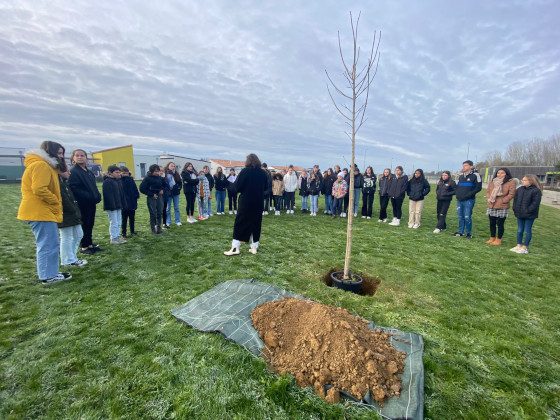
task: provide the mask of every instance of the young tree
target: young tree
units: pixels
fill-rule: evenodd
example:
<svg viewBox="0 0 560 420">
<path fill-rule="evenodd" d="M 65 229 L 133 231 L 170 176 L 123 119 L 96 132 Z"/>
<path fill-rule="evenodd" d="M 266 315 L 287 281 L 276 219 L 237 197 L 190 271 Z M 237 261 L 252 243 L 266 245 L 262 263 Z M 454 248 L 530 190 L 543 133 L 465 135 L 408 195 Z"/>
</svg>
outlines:
<svg viewBox="0 0 560 420">
<path fill-rule="evenodd" d="M 358 44 L 358 31 L 360 14 L 355 22 L 350 11 L 350 22 L 352 33 L 352 41 L 349 59 L 345 59 L 342 49 L 341 38 L 338 30 L 338 42 L 340 58 L 343 69 L 342 74 L 346 82 L 344 86 L 338 86 L 330 76 L 327 70 L 325 70 L 328 79 L 327 88 L 330 97 L 336 109 L 342 116 L 348 129 L 345 133 L 351 141 L 351 155 L 348 215 L 347 226 L 347 241 L 345 255 L 343 280 L 350 280 L 350 266 L 352 242 L 353 209 L 354 201 L 354 179 L 356 134 L 367 120 L 366 113 L 369 96 L 369 91 L 377 72 L 380 56 L 379 47 L 382 33 L 375 31 L 370 49 L 366 57 L 367 61 L 361 66 L 360 61 L 360 48 Z M 335 100 L 331 88 L 340 96 L 340 104 Z"/>
</svg>

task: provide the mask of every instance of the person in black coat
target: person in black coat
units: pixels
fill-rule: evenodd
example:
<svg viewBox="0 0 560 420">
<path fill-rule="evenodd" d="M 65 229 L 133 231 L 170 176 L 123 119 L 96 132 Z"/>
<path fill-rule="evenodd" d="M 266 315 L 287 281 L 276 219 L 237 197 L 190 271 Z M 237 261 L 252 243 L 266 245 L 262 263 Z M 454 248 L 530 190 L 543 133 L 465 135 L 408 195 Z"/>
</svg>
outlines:
<svg viewBox="0 0 560 420">
<path fill-rule="evenodd" d="M 416 229 L 420 227 L 421 223 L 421 217 L 424 204 L 424 197 L 430 192 L 431 188 L 429 183 L 425 177 L 422 169 L 417 169 L 408 184 L 407 191 L 409 198 L 409 216 L 408 227 Z"/>
<path fill-rule="evenodd" d="M 147 196 L 147 204 L 150 216 L 150 223 L 151 229 L 154 234 L 162 234 L 162 229 L 163 197 L 165 186 L 167 184 L 165 180 L 161 175 L 161 169 L 157 164 L 153 164 L 149 168 L 148 174 L 142 181 L 140 185 L 140 192 Z"/>
<path fill-rule="evenodd" d="M 511 251 L 521 254 L 527 254 L 529 245 L 532 238 L 532 227 L 536 218 L 538 218 L 540 204 L 542 197 L 542 186 L 535 175 L 525 175 L 522 179 L 522 186 L 518 188 L 513 201 L 513 211 L 518 220 L 517 241 L 517 245 Z"/>
<path fill-rule="evenodd" d="M 103 194 L 103 205 L 109 219 L 109 226 L 110 240 L 111 244 L 121 244 L 127 241 L 121 237 L 122 214 L 122 210 L 124 202 L 124 195 L 121 180 L 121 172 L 119 167 L 115 165 L 109 165 L 107 175 L 105 175 L 102 188 Z"/>
<path fill-rule="evenodd" d="M 68 185 L 72 192 L 78 204 L 80 211 L 82 224 L 83 236 L 80 242 L 81 252 L 87 254 L 91 254 L 101 250 L 99 246 L 93 243 L 92 234 L 95 221 L 96 206 L 101 200 L 101 195 L 97 187 L 95 174 L 87 167 L 87 153 L 81 149 L 77 149 L 72 152 L 71 159 L 72 164 L 74 165 L 70 171 L 70 176 L 68 180 Z"/>
<path fill-rule="evenodd" d="M 229 183 L 223 171 L 222 167 L 218 167 L 216 172 L 213 177 L 214 179 L 214 183 L 216 190 L 216 214 L 221 215 L 225 215 L 225 204 L 226 190 Z"/>
<path fill-rule="evenodd" d="M 262 168 L 267 176 L 267 187 L 264 194 L 264 215 L 269 215 L 268 211 L 272 211 L 273 210 L 272 203 L 272 175 L 270 171 L 268 170 L 267 165 L 266 163 L 262 163 Z"/>
<path fill-rule="evenodd" d="M 309 204 L 308 181 L 308 175 L 305 169 L 301 171 L 298 181 L 299 194 L 301 197 L 301 213 L 309 213 Z"/>
<path fill-rule="evenodd" d="M 405 195 L 408 188 L 408 175 L 403 174 L 403 170 L 402 166 L 397 166 L 395 169 L 395 176 L 391 178 L 388 188 L 388 193 L 391 200 L 392 207 L 393 211 L 393 220 L 388 224 L 394 226 L 400 226 L 400 220 L 402 217 L 402 205 L 404 201 Z"/>
<path fill-rule="evenodd" d="M 205 176 L 208 180 L 209 184 L 210 193 L 207 200 L 207 208 L 205 212 L 209 217 L 212 216 L 212 189 L 213 191 L 215 185 L 213 176 L 211 174 L 210 167 L 206 165 L 203 168 L 203 169 Z"/>
<path fill-rule="evenodd" d="M 235 190 L 240 194 L 239 198 L 238 209 L 234 225 L 232 246 L 229 251 L 223 253 L 228 256 L 240 254 L 240 242 L 250 242 L 250 252 L 256 255 L 259 244 L 261 231 L 264 193 L 267 187 L 267 178 L 266 173 L 262 170 L 259 158 L 254 153 L 247 156 L 245 167 L 239 174 L 235 182 Z"/>
<path fill-rule="evenodd" d="M 121 230 L 123 238 L 127 236 L 127 224 L 130 224 L 130 235 L 136 235 L 135 226 L 135 212 L 137 209 L 137 201 L 140 195 L 135 181 L 134 181 L 128 168 L 123 166 L 121 169 L 121 181 L 123 189 L 124 198 L 124 202 L 122 210 L 122 226 Z"/>
<path fill-rule="evenodd" d="M 389 192 L 389 188 L 394 177 L 392 173 L 390 168 L 385 168 L 382 174 L 379 179 L 379 189 L 380 209 L 379 218 L 378 222 L 387 222 L 387 209 L 390 199 Z"/>
<path fill-rule="evenodd" d="M 438 181 L 436 189 L 437 207 L 437 224 L 436 229 L 432 232 L 439 233 L 447 228 L 446 217 L 450 204 L 455 193 L 456 185 L 455 181 L 451 179 L 451 173 L 448 171 L 443 171 L 439 181 Z"/>
<path fill-rule="evenodd" d="M 188 162 L 184 165 L 181 176 L 183 183 L 183 188 L 186 199 L 186 205 L 187 221 L 192 224 L 196 222 L 194 215 L 195 202 L 196 198 L 197 187 L 199 180 L 192 163 Z"/>
<path fill-rule="evenodd" d="M 66 266 L 71 266 L 82 267 L 87 264 L 87 260 L 78 259 L 77 254 L 80 242 L 83 236 L 83 231 L 81 225 L 81 215 L 79 207 L 68 184 L 67 180 L 70 174 L 64 162 L 64 166 L 60 171 L 60 188 L 63 214 L 63 218 L 62 222 L 58 224 L 60 237 L 60 253 L 61 265 Z"/>
<path fill-rule="evenodd" d="M 371 219 L 373 210 L 373 205 L 374 197 L 376 189 L 376 176 L 371 166 L 368 166 L 365 171 L 362 180 L 363 185 L 362 192 L 362 207 L 361 214 L 363 218 Z"/>
<path fill-rule="evenodd" d="M 332 189 L 333 185 L 336 180 L 336 175 L 332 168 L 328 168 L 322 182 L 322 191 L 325 197 L 325 214 L 332 215 L 333 213 L 333 204 Z"/>
</svg>

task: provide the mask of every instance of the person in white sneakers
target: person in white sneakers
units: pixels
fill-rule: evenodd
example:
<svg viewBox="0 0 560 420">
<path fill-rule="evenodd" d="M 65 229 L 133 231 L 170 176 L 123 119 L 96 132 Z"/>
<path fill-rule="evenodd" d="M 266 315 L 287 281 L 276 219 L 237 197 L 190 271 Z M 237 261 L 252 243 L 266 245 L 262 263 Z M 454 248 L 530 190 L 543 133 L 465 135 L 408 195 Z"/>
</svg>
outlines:
<svg viewBox="0 0 560 420">
<path fill-rule="evenodd" d="M 394 226 L 399 226 L 402 215 L 402 206 L 408 186 L 408 176 L 404 174 L 402 166 L 397 166 L 395 169 L 395 177 L 392 178 L 389 185 L 388 193 L 390 197 L 393 211 L 393 220 L 388 224 Z"/>
<path fill-rule="evenodd" d="M 228 183 L 227 185 L 228 205 L 229 211 L 229 215 L 236 214 L 237 212 L 237 193 L 235 190 L 234 186 L 237 176 L 234 168 L 230 168 L 229 174 L 227 178 Z"/>
<path fill-rule="evenodd" d="M 450 171 L 443 171 L 437 185 L 436 190 L 437 204 L 436 208 L 437 212 L 437 225 L 433 232 L 434 233 L 440 233 L 447 228 L 446 222 L 446 218 L 449 207 L 453 197 L 455 195 L 456 183 L 451 177 Z"/>
<path fill-rule="evenodd" d="M 388 190 L 394 176 L 389 168 L 385 168 L 382 174 L 379 179 L 379 193 L 380 207 L 379 218 L 378 222 L 387 223 L 387 209 L 390 199 Z"/>
<path fill-rule="evenodd" d="M 319 177 L 315 172 L 311 172 L 309 176 L 308 184 L 307 189 L 308 193 L 311 198 L 311 216 L 316 216 L 318 211 L 318 202 L 319 196 L 321 189 L 321 181 Z"/>
<path fill-rule="evenodd" d="M 538 217 L 540 204 L 542 197 L 542 187 L 536 176 L 531 174 L 527 174 L 522 179 L 522 186 L 518 188 L 514 198 L 513 206 L 513 210 L 518 222 L 517 239 L 517 245 L 511 251 L 521 254 L 529 254 L 528 250 L 532 237 L 532 228 L 535 221 Z"/>
<path fill-rule="evenodd" d="M 337 179 L 334 183 L 332 188 L 333 204 L 333 208 L 332 217 L 342 216 L 343 204 L 344 198 L 348 190 L 348 186 L 344 178 L 343 172 L 339 172 L 337 175 Z"/>
<path fill-rule="evenodd" d="M 235 219 L 231 249 L 223 254 L 229 256 L 238 255 L 240 252 L 240 246 L 241 242 L 249 242 L 250 246 L 250 252 L 255 255 L 259 246 L 262 224 L 262 216 L 264 201 L 264 193 L 267 187 L 267 176 L 261 167 L 261 163 L 258 157 L 254 154 L 249 154 L 246 160 L 245 167 L 240 173 L 235 183 L 235 189 L 240 194 L 238 212 Z"/>
<path fill-rule="evenodd" d="M 290 165 L 288 171 L 283 179 L 284 183 L 284 189 L 286 197 L 287 203 L 287 209 L 286 214 L 294 214 L 295 196 L 295 192 L 298 186 L 298 178 L 293 168 L 293 165 Z"/>
<path fill-rule="evenodd" d="M 421 221 L 421 217 L 424 204 L 424 199 L 431 189 L 429 182 L 426 180 L 422 169 L 417 169 L 414 173 L 414 175 L 408 184 L 407 193 L 409 197 L 409 216 L 408 227 L 416 229 L 420 227 Z"/>
<path fill-rule="evenodd" d="M 273 200 L 275 211 L 275 215 L 279 217 L 283 204 L 282 202 L 284 193 L 284 187 L 283 176 L 279 173 L 275 173 L 272 180 L 272 192 Z"/>
</svg>

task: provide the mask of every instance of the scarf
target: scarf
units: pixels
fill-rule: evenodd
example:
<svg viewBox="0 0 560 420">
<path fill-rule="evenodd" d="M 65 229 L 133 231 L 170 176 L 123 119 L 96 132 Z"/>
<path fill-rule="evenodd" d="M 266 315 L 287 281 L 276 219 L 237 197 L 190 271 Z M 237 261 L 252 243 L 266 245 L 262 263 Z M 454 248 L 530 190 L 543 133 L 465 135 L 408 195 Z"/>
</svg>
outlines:
<svg viewBox="0 0 560 420">
<path fill-rule="evenodd" d="M 493 188 L 489 199 L 490 203 L 495 203 L 498 196 L 502 196 L 503 194 L 503 187 L 502 189 L 503 183 L 503 178 L 496 177 L 492 182 L 493 182 Z"/>
</svg>

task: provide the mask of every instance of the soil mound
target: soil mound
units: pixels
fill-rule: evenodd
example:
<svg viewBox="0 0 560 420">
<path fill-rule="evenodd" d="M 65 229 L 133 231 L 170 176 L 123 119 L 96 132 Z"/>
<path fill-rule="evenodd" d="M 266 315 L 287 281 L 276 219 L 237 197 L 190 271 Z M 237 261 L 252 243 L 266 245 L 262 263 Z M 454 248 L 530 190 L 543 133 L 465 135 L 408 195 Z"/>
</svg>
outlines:
<svg viewBox="0 0 560 420">
<path fill-rule="evenodd" d="M 389 342 L 390 334 L 379 330 L 369 330 L 367 321 L 351 314 L 347 310 L 300 299 L 288 298 L 281 300 L 264 303 L 253 310 L 251 317 L 254 325 L 265 343 L 264 356 L 272 369 L 279 373 L 289 373 L 294 376 L 299 386 L 312 386 L 319 395 L 329 402 L 338 402 L 340 398 L 340 391 L 344 391 L 358 400 L 362 400 L 369 390 L 374 400 L 381 404 L 387 398 L 400 395 L 401 381 L 399 375 L 403 372 L 406 353 L 396 350 Z M 331 388 L 325 391 L 325 385 L 331 385 Z"/>
</svg>

